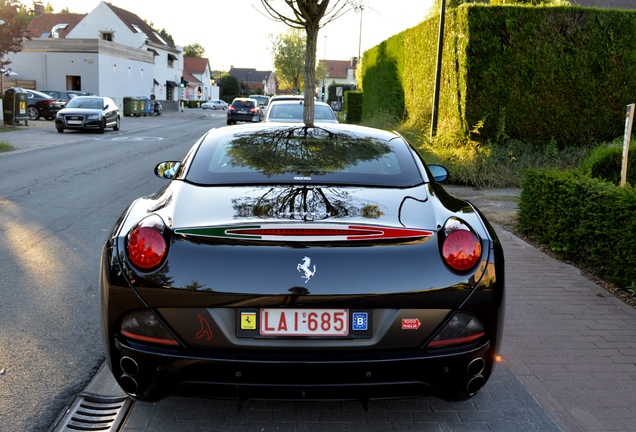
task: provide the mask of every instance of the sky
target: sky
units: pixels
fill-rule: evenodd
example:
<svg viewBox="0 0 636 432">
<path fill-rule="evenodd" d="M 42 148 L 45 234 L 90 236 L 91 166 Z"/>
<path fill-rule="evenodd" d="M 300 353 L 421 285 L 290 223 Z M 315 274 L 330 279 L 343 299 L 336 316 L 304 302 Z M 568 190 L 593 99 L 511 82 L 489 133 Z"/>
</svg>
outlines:
<svg viewBox="0 0 636 432">
<path fill-rule="evenodd" d="M 109 3 L 133 13 L 155 26 L 155 30 L 165 29 L 173 38 L 176 44 L 183 46 L 198 42 L 205 50 L 204 57 L 208 58 L 212 70 L 228 71 L 231 67 L 242 68 L 254 68 L 258 70 L 273 70 L 271 47 L 272 37 L 287 31 L 289 27 L 265 17 L 261 0 L 190 0 L 181 2 L 163 2 L 155 0 L 108 0 Z M 317 59 L 349 60 L 393 35 L 418 24 L 427 16 L 434 0 L 365 0 L 366 6 L 362 14 L 351 11 L 321 29 L 318 36 Z M 51 3 L 54 13 L 67 7 L 72 13 L 89 13 L 99 4 L 100 0 L 43 0 L 43 4 Z M 21 0 L 25 4 L 30 4 L 30 0 Z M 281 12 L 285 6 L 281 3 Z"/>
</svg>

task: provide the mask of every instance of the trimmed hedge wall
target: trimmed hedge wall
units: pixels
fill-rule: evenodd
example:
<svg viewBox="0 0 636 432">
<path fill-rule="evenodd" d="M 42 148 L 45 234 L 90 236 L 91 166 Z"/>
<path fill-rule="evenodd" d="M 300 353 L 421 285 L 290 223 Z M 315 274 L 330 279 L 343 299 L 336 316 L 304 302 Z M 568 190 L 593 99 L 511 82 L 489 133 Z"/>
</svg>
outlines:
<svg viewBox="0 0 636 432">
<path fill-rule="evenodd" d="M 553 169 L 528 171 L 520 196 L 517 228 L 540 242 L 547 244 L 564 258 L 584 265 L 601 277 L 605 278 L 623 289 L 636 282 L 636 256 L 633 252 L 636 248 L 636 190 L 629 185 L 621 188 L 603 180 L 591 178 L 580 171 L 560 171 Z"/>
<path fill-rule="evenodd" d="M 501 134 L 527 142 L 543 143 L 556 140 L 558 145 L 582 145 L 597 141 L 610 141 L 622 133 L 626 106 L 636 98 L 636 11 L 574 7 L 493 6 L 473 4 L 447 9 L 441 77 L 438 132 L 466 135 L 483 121 L 483 128 L 472 138 L 481 141 L 497 138 Z M 424 129 L 430 125 L 435 78 L 439 17 L 437 16 L 388 39 L 364 53 L 360 80 L 364 91 L 363 118 L 368 118 L 381 110 Z"/>
<path fill-rule="evenodd" d="M 359 91 L 348 91 L 344 92 L 345 110 L 345 117 L 347 123 L 359 123 L 362 119 L 362 109 L 363 93 Z"/>
</svg>

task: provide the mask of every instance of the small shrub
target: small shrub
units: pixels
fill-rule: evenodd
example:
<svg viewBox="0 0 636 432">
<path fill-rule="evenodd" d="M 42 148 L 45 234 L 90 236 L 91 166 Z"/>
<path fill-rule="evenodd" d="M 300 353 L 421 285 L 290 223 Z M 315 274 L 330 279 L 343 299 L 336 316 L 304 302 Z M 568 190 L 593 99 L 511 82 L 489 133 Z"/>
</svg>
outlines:
<svg viewBox="0 0 636 432">
<path fill-rule="evenodd" d="M 622 139 L 618 139 L 608 145 L 601 145 L 591 151 L 585 160 L 581 163 L 580 168 L 582 172 L 591 177 L 607 181 L 616 185 L 620 185 L 621 175 L 623 147 Z M 636 145 L 631 145 L 629 149 L 627 173 L 627 182 L 633 185 L 636 185 Z"/>
</svg>

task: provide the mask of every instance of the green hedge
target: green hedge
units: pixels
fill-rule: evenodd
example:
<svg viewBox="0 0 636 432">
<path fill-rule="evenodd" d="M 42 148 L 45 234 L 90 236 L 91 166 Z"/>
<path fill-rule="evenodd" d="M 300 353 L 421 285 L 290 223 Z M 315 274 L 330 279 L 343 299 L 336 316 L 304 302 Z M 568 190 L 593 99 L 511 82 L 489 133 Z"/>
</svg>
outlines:
<svg viewBox="0 0 636 432">
<path fill-rule="evenodd" d="M 621 178 L 623 147 L 616 145 L 610 146 L 600 146 L 591 151 L 584 161 L 580 165 L 579 170 L 591 177 L 601 179 L 612 183 L 617 186 L 620 184 Z M 636 186 L 636 146 L 632 145 L 629 150 L 627 159 L 628 161 L 626 182 Z"/>
<path fill-rule="evenodd" d="M 609 141 L 622 134 L 626 106 L 636 100 L 636 11 L 574 7 L 497 6 L 466 4 L 447 10 L 441 76 L 438 132 L 466 136 L 483 122 L 481 129 L 472 138 L 480 141 L 493 140 L 503 135 L 527 142 L 555 142 L 560 146 Z M 381 110 L 425 129 L 430 125 L 434 93 L 439 17 L 435 16 L 399 34 L 364 52 L 360 77 L 364 94 L 363 118 L 368 118 Z"/>
<path fill-rule="evenodd" d="M 187 100 L 187 108 L 200 108 L 202 104 L 206 102 L 205 100 Z"/>
<path fill-rule="evenodd" d="M 599 276 L 605 278 L 623 289 L 636 282 L 636 230 L 636 191 L 632 186 L 619 187 L 603 180 L 591 178 L 580 171 L 560 171 L 552 169 L 528 171 L 520 196 L 517 228 L 531 237 L 545 244 L 564 258 L 583 265 L 590 269 Z"/>
<path fill-rule="evenodd" d="M 362 113 L 363 93 L 359 91 L 348 91 L 344 92 L 345 108 L 344 112 L 347 123 L 360 123 L 362 119 Z"/>
</svg>

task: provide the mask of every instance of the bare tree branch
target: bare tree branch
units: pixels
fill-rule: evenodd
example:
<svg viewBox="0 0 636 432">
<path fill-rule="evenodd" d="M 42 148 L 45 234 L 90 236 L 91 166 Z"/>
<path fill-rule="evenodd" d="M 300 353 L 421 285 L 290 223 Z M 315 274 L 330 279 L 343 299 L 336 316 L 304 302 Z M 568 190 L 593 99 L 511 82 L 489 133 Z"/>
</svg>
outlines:
<svg viewBox="0 0 636 432">
<path fill-rule="evenodd" d="M 330 5 L 330 0 L 261 0 L 264 10 L 271 19 L 281 22 L 293 28 L 306 30 L 306 41 L 305 64 L 304 110 L 303 119 L 306 126 L 313 126 L 315 90 L 315 78 L 317 39 L 319 29 L 341 16 L 352 8 L 356 7 L 361 0 L 334 0 Z"/>
</svg>

